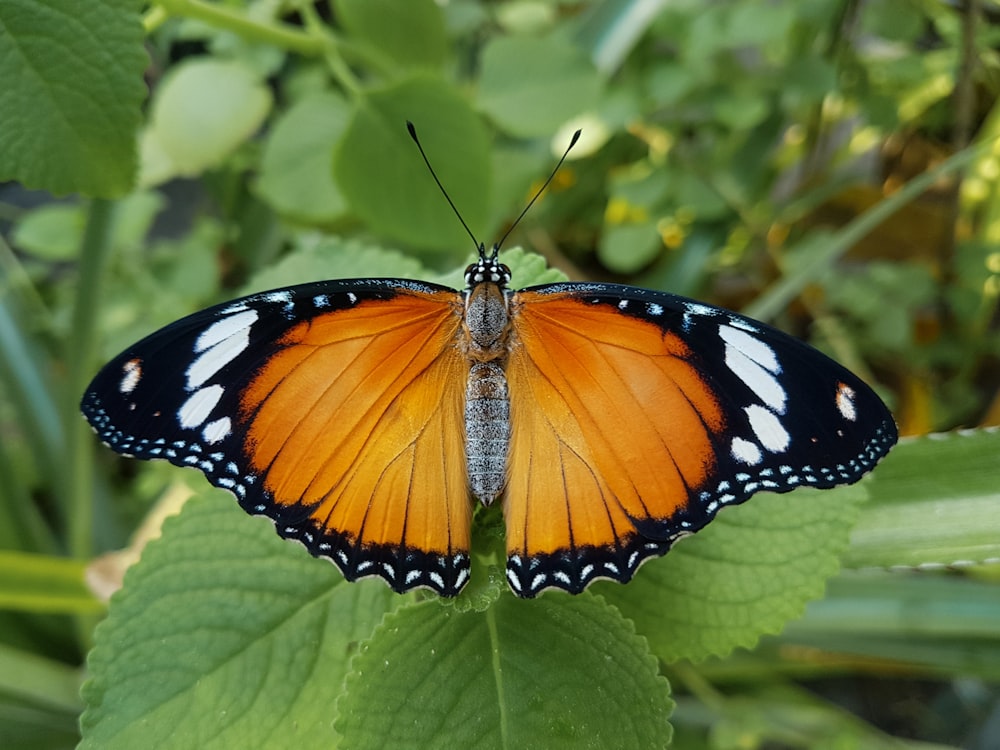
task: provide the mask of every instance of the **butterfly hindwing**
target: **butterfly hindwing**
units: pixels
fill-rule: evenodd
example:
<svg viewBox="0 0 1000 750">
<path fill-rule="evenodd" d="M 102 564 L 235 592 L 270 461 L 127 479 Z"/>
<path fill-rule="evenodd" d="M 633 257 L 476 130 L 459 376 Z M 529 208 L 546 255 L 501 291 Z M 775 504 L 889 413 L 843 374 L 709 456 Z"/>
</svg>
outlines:
<svg viewBox="0 0 1000 750">
<path fill-rule="evenodd" d="M 827 487 L 857 481 L 896 441 L 896 428 L 885 406 L 861 380 L 822 354 L 786 334 L 737 314 L 672 295 L 618 285 L 561 283 L 517 291 L 511 303 L 513 326 L 508 372 L 511 394 L 512 435 L 505 509 L 508 539 L 508 578 L 516 593 L 529 597 L 550 586 L 578 592 L 596 577 L 628 581 L 642 560 L 665 553 L 678 537 L 702 528 L 724 505 L 740 503 L 759 490 L 785 492 L 800 486 Z"/>
<path fill-rule="evenodd" d="M 456 595 L 469 575 L 469 508 L 460 424 L 468 364 L 454 345 L 462 314 L 460 294 L 442 286 L 399 280 L 323 281 L 247 297 L 194 314 L 155 333 L 122 353 L 99 373 L 84 396 L 82 409 L 102 440 L 118 452 L 198 468 L 215 485 L 232 491 L 247 512 L 269 516 L 282 536 L 300 540 L 314 555 L 330 557 L 350 580 L 377 574 L 399 592 L 423 585 L 445 595 Z"/>
</svg>

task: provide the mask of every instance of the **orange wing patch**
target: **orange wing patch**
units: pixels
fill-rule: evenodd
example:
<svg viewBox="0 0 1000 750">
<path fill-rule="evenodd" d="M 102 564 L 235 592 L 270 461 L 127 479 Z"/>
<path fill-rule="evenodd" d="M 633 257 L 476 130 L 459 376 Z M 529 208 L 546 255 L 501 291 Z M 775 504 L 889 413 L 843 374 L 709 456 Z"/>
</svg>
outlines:
<svg viewBox="0 0 1000 750">
<path fill-rule="evenodd" d="M 351 308 L 319 315 L 290 329 L 241 396 L 241 417 L 246 429 L 245 454 L 274 504 L 276 518 L 311 518 L 317 534 L 340 543 L 339 563 L 349 579 L 378 572 L 398 590 L 416 585 L 405 558 L 422 555 L 454 561 L 455 555 L 467 557 L 471 516 L 461 431 L 464 388 L 469 367 L 456 345 L 461 309 L 457 296 L 411 291 L 400 291 L 390 300 L 367 300 Z"/>
<path fill-rule="evenodd" d="M 516 293 L 512 306 L 514 336 L 507 370 L 511 394 L 512 435 L 505 509 L 509 563 L 523 574 L 509 573 L 512 585 L 533 588 L 528 570 L 535 559 L 557 556 L 574 572 L 543 584 L 582 589 L 594 577 L 604 575 L 626 580 L 638 561 L 652 552 L 635 552 L 644 539 L 670 543 L 665 535 L 658 540 L 658 528 L 684 511 L 713 472 L 715 457 L 714 437 L 723 429 L 723 411 L 717 399 L 690 361 L 691 351 L 677 335 L 620 313 L 611 306 L 590 304 L 566 294 Z"/>
</svg>

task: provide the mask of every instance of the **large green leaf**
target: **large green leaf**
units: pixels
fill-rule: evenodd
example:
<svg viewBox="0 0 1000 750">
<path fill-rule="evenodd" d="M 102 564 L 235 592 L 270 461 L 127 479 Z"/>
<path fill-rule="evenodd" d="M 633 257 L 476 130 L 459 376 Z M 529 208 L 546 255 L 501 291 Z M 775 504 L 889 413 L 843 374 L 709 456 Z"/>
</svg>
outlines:
<svg viewBox="0 0 1000 750">
<path fill-rule="evenodd" d="M 470 228 L 479 236 L 484 230 L 489 214 L 490 158 L 488 138 L 483 124 L 455 88 L 431 76 L 418 76 L 366 93 L 335 153 L 334 171 L 338 184 L 352 206 L 374 232 L 422 248 L 451 251 L 458 258 L 473 248 L 470 240 L 432 179 L 405 127 L 406 120 L 413 121 L 432 165 Z"/>
<path fill-rule="evenodd" d="M 344 696 L 338 703 L 338 728 L 346 747 L 358 749 L 395 747 L 528 748 L 665 748 L 672 733 L 668 721 L 672 705 L 666 680 L 658 675 L 656 661 L 628 621 L 597 597 L 557 594 L 523 602 L 506 593 L 487 611 L 461 613 L 432 601 L 391 614 L 353 661 Z"/>
<path fill-rule="evenodd" d="M 370 278 L 374 277 L 423 278 L 427 275 L 419 261 L 409 256 L 356 240 L 346 240 L 338 237 L 319 235 L 312 235 L 298 238 L 294 249 L 280 261 L 255 275 L 241 290 L 240 294 L 247 294 L 325 279 Z"/>
<path fill-rule="evenodd" d="M 163 537 L 147 546 L 140 562 L 127 573 L 123 590 L 113 598 L 107 620 L 99 626 L 89 662 L 91 677 L 82 690 L 88 707 L 82 718 L 83 748 L 295 748 L 330 748 L 334 706 L 355 643 L 368 636 L 389 607 L 402 601 L 380 582 L 346 583 L 333 566 L 311 558 L 305 550 L 280 540 L 269 520 L 245 516 L 228 493 L 212 492 L 188 501 L 180 515 L 164 523 Z"/>
<path fill-rule="evenodd" d="M 879 661 L 892 660 L 968 677 L 975 675 L 994 681 L 1000 679 L 1000 641 L 997 637 L 1000 607 L 996 580 L 987 575 L 981 580 L 939 573 L 868 571 L 847 571 L 831 581 L 826 597 L 810 604 L 805 617 L 789 624 L 776 643 L 793 644 L 823 651 L 865 655 Z"/>
<path fill-rule="evenodd" d="M 146 92 L 141 75 L 148 61 L 144 50 L 139 0 L 3 0 L 0 9 L 0 180 L 15 179 L 30 187 L 41 188 L 57 194 L 77 192 L 99 197 L 117 197 L 132 186 L 137 161 L 135 135 L 140 122 L 140 106 Z"/>
<path fill-rule="evenodd" d="M 414 66 L 434 67 L 443 64 L 448 52 L 448 43 L 442 10 L 434 0 L 408 0 L 404 4 L 394 0 L 336 0 L 335 6 L 339 19 L 350 33 L 352 41 L 359 41 L 381 58 L 405 69 L 410 69 Z"/>
<path fill-rule="evenodd" d="M 273 103 L 270 91 L 255 71 L 242 62 L 197 58 L 175 66 L 158 89 L 153 103 L 150 123 L 143 137 L 143 184 L 151 185 L 176 176 L 191 176 L 218 165 L 261 126 Z"/>
<path fill-rule="evenodd" d="M 762 635 L 777 633 L 790 620 L 801 615 L 807 602 L 822 595 L 825 583 L 839 568 L 839 556 L 848 544 L 849 532 L 857 516 L 857 507 L 866 497 L 864 488 L 856 485 L 823 491 L 805 488 L 781 495 L 762 493 L 741 506 L 723 509 L 708 527 L 681 542 L 663 558 L 646 563 L 627 586 L 609 583 L 597 583 L 594 588 L 635 622 L 638 630 L 647 637 L 658 656 L 666 662 L 726 654 L 738 647 L 751 648 Z"/>
<path fill-rule="evenodd" d="M 1000 473 L 997 457 L 1000 453 L 1000 431 L 994 429 L 933 435 L 903 440 L 872 477 L 873 502 L 866 506 L 851 537 L 851 545 L 843 562 L 849 567 L 939 567 L 979 563 L 1000 559 Z"/>
<path fill-rule="evenodd" d="M 490 42 L 484 50 L 477 103 L 501 129 L 511 134 L 525 137 L 550 136 L 569 119 L 584 113 L 596 105 L 602 86 L 599 74 L 581 50 L 561 38 L 499 37 Z"/>
<path fill-rule="evenodd" d="M 341 218 L 347 209 L 346 202 L 334 181 L 331 168 L 333 150 L 346 129 L 351 113 L 350 104 L 339 94 L 329 91 L 318 91 L 305 96 L 277 119 L 263 151 L 257 188 L 261 196 L 277 211 L 292 220 L 315 224 L 329 224 Z"/>
</svg>

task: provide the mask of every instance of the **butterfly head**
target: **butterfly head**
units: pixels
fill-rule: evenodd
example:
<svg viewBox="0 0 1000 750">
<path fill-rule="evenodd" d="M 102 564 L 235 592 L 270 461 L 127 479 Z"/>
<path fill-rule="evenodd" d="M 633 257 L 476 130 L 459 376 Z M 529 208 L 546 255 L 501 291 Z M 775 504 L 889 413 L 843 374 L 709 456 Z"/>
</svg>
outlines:
<svg viewBox="0 0 1000 750">
<path fill-rule="evenodd" d="M 507 266 L 499 262 L 498 257 L 499 248 L 495 246 L 491 254 L 487 255 L 484 246 L 480 244 L 479 251 L 479 260 L 475 263 L 469 265 L 465 272 L 466 285 L 470 289 L 481 283 L 493 283 L 503 287 L 511 281 L 511 271 Z"/>
</svg>

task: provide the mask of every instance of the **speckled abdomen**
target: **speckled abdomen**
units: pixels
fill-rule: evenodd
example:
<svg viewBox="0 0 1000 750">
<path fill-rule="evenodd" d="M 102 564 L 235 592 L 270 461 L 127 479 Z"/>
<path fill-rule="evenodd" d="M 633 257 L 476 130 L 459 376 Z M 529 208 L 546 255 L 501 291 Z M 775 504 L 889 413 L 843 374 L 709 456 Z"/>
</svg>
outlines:
<svg viewBox="0 0 1000 750">
<path fill-rule="evenodd" d="M 510 430 L 510 407 L 507 380 L 501 364 L 496 361 L 474 363 L 470 370 L 467 386 L 465 408 L 466 458 L 471 493 L 485 505 L 491 504 L 502 491 L 506 480 L 506 467 Z"/>
</svg>

